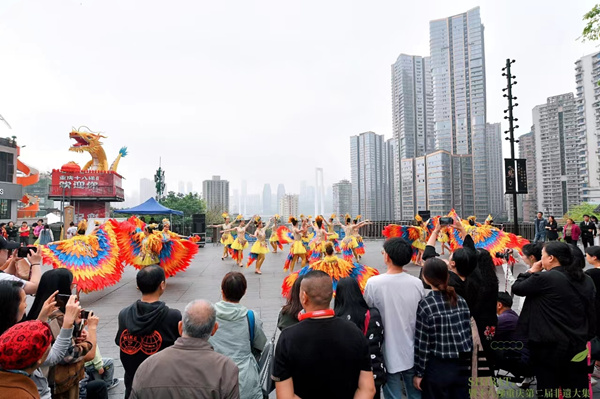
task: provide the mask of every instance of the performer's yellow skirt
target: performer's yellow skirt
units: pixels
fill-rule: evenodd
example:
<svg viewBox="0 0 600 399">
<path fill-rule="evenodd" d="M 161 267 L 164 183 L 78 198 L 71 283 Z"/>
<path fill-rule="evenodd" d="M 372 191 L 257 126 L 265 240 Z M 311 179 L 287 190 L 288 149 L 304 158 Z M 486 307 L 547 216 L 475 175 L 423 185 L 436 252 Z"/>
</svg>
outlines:
<svg viewBox="0 0 600 399">
<path fill-rule="evenodd" d="M 142 266 L 143 267 L 151 265 L 159 264 L 160 262 L 158 255 L 153 253 L 150 253 L 146 254 L 142 253 L 136 257 L 134 261 L 134 263 L 135 263 Z"/>
<path fill-rule="evenodd" d="M 339 234 L 334 232 L 333 233 L 328 235 L 327 238 L 327 239 L 331 241 L 334 240 L 338 239 L 339 238 Z"/>
<path fill-rule="evenodd" d="M 244 249 L 248 247 L 248 242 L 244 238 L 243 242 L 243 246 L 241 242 L 240 244 L 240 239 L 238 238 L 236 238 L 231 246 L 231 247 L 233 250 L 237 250 L 239 251 Z"/>
<path fill-rule="evenodd" d="M 346 236 L 342 241 L 342 245 L 346 246 L 348 248 L 353 249 L 358 247 L 358 242 L 355 236 Z"/>
<path fill-rule="evenodd" d="M 275 230 L 273 230 L 269 239 L 269 242 L 279 242 L 279 240 L 277 234 Z"/>
<path fill-rule="evenodd" d="M 259 254 L 265 254 L 270 252 L 269 250 L 266 242 L 256 241 L 251 248 L 250 252 L 252 253 Z"/>
<path fill-rule="evenodd" d="M 307 252 L 301 240 L 297 240 L 295 241 L 294 241 L 290 249 L 290 253 L 294 255 L 299 255 L 304 254 Z"/>
<path fill-rule="evenodd" d="M 423 241 L 419 239 L 417 240 L 415 240 L 412 244 L 412 246 L 420 250 L 424 250 L 426 247 L 426 243 Z"/>
<path fill-rule="evenodd" d="M 309 246 L 309 247 L 313 252 L 313 253 L 317 252 L 318 253 L 324 253 L 325 251 L 325 242 L 321 241 L 317 242 L 312 240 Z"/>
<path fill-rule="evenodd" d="M 221 238 L 220 242 L 224 245 L 231 245 L 234 241 L 234 240 L 231 234 L 229 233 L 224 233 Z"/>
<path fill-rule="evenodd" d="M 445 243 L 449 242 L 449 238 L 447 234 L 440 234 L 437 239 L 438 242 Z"/>
</svg>

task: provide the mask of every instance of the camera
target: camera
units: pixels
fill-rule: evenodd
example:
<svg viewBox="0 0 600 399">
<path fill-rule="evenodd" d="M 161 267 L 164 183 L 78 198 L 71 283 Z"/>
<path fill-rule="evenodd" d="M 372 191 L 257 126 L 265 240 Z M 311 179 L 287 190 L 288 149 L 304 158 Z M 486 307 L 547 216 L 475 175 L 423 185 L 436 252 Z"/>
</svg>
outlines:
<svg viewBox="0 0 600 399">
<path fill-rule="evenodd" d="M 61 294 L 57 294 L 55 298 L 56 302 L 56 306 L 57 306 L 60 308 L 64 308 L 69 300 L 71 295 Z"/>
<path fill-rule="evenodd" d="M 89 315 L 90 315 L 91 311 L 82 309 L 80 313 L 80 318 L 83 319 L 88 319 Z"/>
<path fill-rule="evenodd" d="M 439 220 L 439 224 L 443 226 L 446 226 L 454 224 L 454 219 L 451 217 L 440 217 Z"/>
<path fill-rule="evenodd" d="M 512 249 L 507 249 L 503 252 L 496 252 L 495 257 L 501 259 L 503 259 L 508 261 L 512 253 Z"/>
<path fill-rule="evenodd" d="M 37 247 L 33 246 L 27 246 L 25 247 L 19 247 L 17 251 L 17 257 L 22 258 L 26 258 L 28 254 L 29 255 L 31 249 L 33 252 L 37 252 Z"/>
</svg>

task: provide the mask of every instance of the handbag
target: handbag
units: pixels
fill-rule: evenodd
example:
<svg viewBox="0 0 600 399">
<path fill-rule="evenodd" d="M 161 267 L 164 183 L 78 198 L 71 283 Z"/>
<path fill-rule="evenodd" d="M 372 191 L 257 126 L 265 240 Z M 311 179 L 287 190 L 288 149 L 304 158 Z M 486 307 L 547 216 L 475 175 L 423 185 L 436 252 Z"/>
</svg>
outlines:
<svg viewBox="0 0 600 399">
<path fill-rule="evenodd" d="M 275 340 L 277 330 L 276 328 L 274 333 L 270 340 L 268 341 L 263 350 L 260 359 L 258 363 L 259 367 L 259 379 L 264 398 L 268 398 L 269 394 L 275 389 L 275 383 L 271 377 L 273 372 L 274 362 Z"/>
<path fill-rule="evenodd" d="M 29 281 L 31 273 L 31 264 L 30 264 L 28 259 L 23 259 L 18 261 L 17 261 L 15 265 L 16 272 L 16 276 L 23 280 Z"/>
</svg>

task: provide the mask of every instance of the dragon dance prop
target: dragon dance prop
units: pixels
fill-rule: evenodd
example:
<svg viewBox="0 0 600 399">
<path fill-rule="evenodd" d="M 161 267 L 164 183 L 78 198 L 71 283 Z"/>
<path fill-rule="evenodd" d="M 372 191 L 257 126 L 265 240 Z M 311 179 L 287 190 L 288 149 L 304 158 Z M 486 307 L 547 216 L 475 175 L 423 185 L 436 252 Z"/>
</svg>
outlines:
<svg viewBox="0 0 600 399">
<path fill-rule="evenodd" d="M 332 282 L 334 293 L 336 289 L 338 281 L 343 278 L 350 277 L 356 279 L 363 293 L 368 279 L 373 276 L 380 274 L 376 269 L 357 263 L 348 262 L 335 256 L 326 256 L 325 258 L 306 266 L 300 270 L 285 277 L 282 286 L 282 296 L 287 297 L 289 294 L 294 283 L 298 277 L 304 275 L 310 271 L 315 270 L 320 270 L 326 273 L 332 278 Z"/>
<path fill-rule="evenodd" d="M 117 236 L 112 223 L 105 223 L 97 228 L 95 232 L 89 235 L 80 235 L 67 240 L 50 243 L 40 248 L 44 263 L 50 264 L 55 268 L 65 268 L 71 271 L 73 275 L 73 282 L 84 292 L 97 291 L 116 284 L 121 278 L 123 271 L 123 266 L 119 258 L 119 248 Z"/>
<path fill-rule="evenodd" d="M 193 240 L 179 239 L 178 237 L 166 236 L 161 232 L 154 232 L 150 234 L 143 233 L 141 226 L 145 226 L 143 222 L 133 215 L 126 221 L 122 222 L 118 222 L 112 219 L 109 221 L 117 232 L 117 237 L 120 250 L 120 261 L 126 264 L 131 265 L 139 269 L 150 264 L 159 264 L 164 270 L 167 277 L 172 277 L 178 272 L 185 270 L 190 265 L 192 258 L 198 253 L 198 247 Z"/>
</svg>

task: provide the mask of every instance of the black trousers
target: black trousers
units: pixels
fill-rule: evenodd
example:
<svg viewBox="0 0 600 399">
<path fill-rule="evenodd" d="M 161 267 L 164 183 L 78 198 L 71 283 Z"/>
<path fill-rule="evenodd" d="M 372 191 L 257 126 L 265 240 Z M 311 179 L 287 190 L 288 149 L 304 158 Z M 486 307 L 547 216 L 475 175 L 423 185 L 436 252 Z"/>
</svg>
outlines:
<svg viewBox="0 0 600 399">
<path fill-rule="evenodd" d="M 581 238 L 584 249 L 588 248 L 586 247 L 588 246 L 592 246 L 594 245 L 593 241 L 594 241 L 593 235 L 582 235 Z"/>
<path fill-rule="evenodd" d="M 107 386 L 105 382 L 101 380 L 96 380 L 88 382 L 87 387 L 87 394 L 86 399 L 108 399 L 108 393 Z"/>
<path fill-rule="evenodd" d="M 561 343 L 541 343 L 529 342 L 531 359 L 537 381 L 537 398 L 558 398 L 558 391 L 561 387 L 564 391 L 568 389 L 573 393 L 576 389 L 580 392 L 589 392 L 589 379 L 588 377 L 589 367 L 586 359 L 582 362 L 571 362 L 571 360 L 576 353 L 569 354 L 563 350 L 557 350 Z"/>
<path fill-rule="evenodd" d="M 570 236 L 566 236 L 565 235 L 564 240 L 567 244 L 571 244 L 573 241 L 571 237 Z"/>
<path fill-rule="evenodd" d="M 465 372 L 464 367 L 461 368 L 461 362 L 457 359 L 445 359 L 433 357 L 428 360 L 421 385 L 422 391 L 422 399 L 469 399 L 469 374 Z"/>
</svg>

